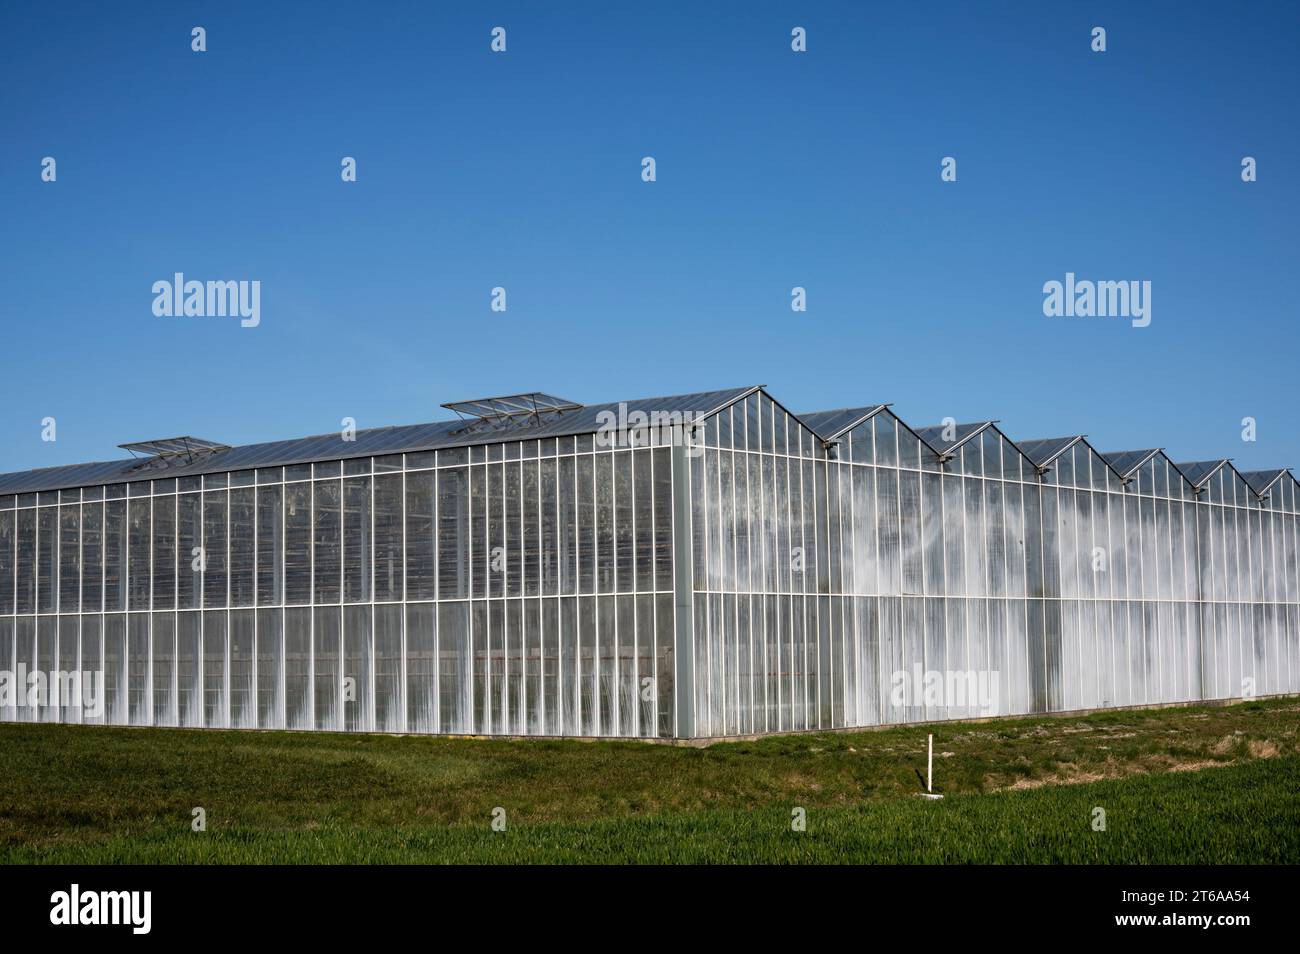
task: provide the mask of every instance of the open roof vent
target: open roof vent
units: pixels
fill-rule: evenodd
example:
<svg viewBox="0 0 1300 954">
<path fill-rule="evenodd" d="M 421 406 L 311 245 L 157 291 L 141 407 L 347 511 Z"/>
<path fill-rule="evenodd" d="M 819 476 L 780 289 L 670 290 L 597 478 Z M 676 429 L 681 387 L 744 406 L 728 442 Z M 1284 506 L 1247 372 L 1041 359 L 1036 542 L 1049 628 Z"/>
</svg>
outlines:
<svg viewBox="0 0 1300 954">
<path fill-rule="evenodd" d="M 538 425 L 555 419 L 567 412 L 582 409 L 581 404 L 539 392 L 445 403 L 441 406 L 455 412 L 464 421 L 464 426 L 456 433 L 470 433 L 502 430 Z"/>
<path fill-rule="evenodd" d="M 1186 478 L 1198 494 L 1205 490 L 1214 476 L 1224 467 L 1230 464 L 1230 458 L 1193 462 L 1176 462 L 1175 466 Z"/>
<path fill-rule="evenodd" d="M 221 451 L 230 450 L 230 445 L 223 444 L 191 436 L 178 437 L 120 444 L 119 447 L 135 455 L 147 454 L 134 469 L 138 470 L 194 464 Z"/>
</svg>

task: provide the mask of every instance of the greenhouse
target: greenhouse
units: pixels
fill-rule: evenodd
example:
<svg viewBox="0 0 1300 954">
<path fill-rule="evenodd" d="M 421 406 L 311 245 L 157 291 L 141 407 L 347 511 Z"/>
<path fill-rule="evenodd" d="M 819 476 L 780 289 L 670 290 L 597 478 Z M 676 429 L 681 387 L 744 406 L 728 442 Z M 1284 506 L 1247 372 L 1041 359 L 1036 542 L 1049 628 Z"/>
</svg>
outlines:
<svg viewBox="0 0 1300 954">
<path fill-rule="evenodd" d="M 539 392 L 449 403 L 450 420 L 240 446 L 186 436 L 124 443 L 125 459 L 0 475 L 0 689 L 0 719 L 121 725 L 548 736 L 703 738 L 1249 697 L 1300 692 L 1300 494 L 1289 469 L 1239 472 L 1228 459 L 1176 463 L 1161 448 L 1100 452 L 1082 435 L 1019 441 L 991 421 L 909 427 L 884 404 L 795 415 L 762 387 L 588 406 Z M 66 692 L 68 673 L 86 674 L 97 694 Z"/>
</svg>

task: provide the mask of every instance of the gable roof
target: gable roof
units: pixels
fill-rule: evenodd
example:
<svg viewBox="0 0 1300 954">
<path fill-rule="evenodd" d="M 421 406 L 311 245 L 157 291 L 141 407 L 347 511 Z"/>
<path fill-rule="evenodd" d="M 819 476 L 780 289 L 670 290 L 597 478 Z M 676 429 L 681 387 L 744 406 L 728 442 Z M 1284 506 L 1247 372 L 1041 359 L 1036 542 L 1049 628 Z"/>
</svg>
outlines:
<svg viewBox="0 0 1300 954">
<path fill-rule="evenodd" d="M 1193 462 L 1180 462 L 1175 465 L 1184 475 L 1194 488 L 1199 491 L 1223 467 L 1229 464 L 1229 459 L 1223 459 Z"/>
<path fill-rule="evenodd" d="M 882 412 L 942 460 L 949 458 L 964 444 L 991 430 L 1043 473 L 1068 450 L 1081 442 L 1124 482 L 1157 455 L 1167 458 L 1159 447 L 1099 454 L 1082 435 L 1020 441 L 1011 440 L 993 420 L 913 429 L 885 404 L 870 404 L 794 415 L 760 385 L 749 386 L 585 406 L 536 392 L 527 396 L 530 414 L 501 412 L 505 397 L 443 405 L 478 419 L 481 404 L 494 413 L 486 415 L 491 426 L 475 428 L 462 419 L 358 430 L 348 442 L 337 432 L 287 440 L 232 446 L 190 438 L 138 443 L 129 447 L 155 456 L 85 463 L 0 474 L 0 494 L 9 495 L 120 483 L 152 478 L 195 475 L 269 467 L 595 433 L 605 427 L 611 415 L 622 421 L 631 413 L 681 415 L 701 422 L 756 394 L 762 394 L 809 433 L 829 444 Z M 1171 465 L 1198 492 L 1225 466 L 1237 474 L 1227 458 Z M 1289 471 L 1289 467 L 1239 473 L 1257 497 L 1264 498 Z"/>
<path fill-rule="evenodd" d="M 876 404 L 859 407 L 810 412 L 797 415 L 802 422 L 825 441 L 833 441 L 873 417 L 879 412 L 889 406 L 888 404 Z"/>
<path fill-rule="evenodd" d="M 1258 498 L 1264 498 L 1281 478 L 1290 472 L 1289 467 L 1271 470 L 1240 472 L 1241 474 Z"/>
<path fill-rule="evenodd" d="M 1129 481 L 1135 472 L 1162 451 L 1161 447 L 1139 450 L 1101 453 L 1102 457 L 1121 478 L 1125 482 Z"/>
<path fill-rule="evenodd" d="M 1083 439 L 1083 434 L 1065 437 L 1027 440 L 1016 442 L 1024 454 L 1041 470 L 1047 470 L 1061 455 Z"/>
<path fill-rule="evenodd" d="M 942 457 L 950 457 L 966 442 L 982 433 L 996 423 L 994 420 L 973 423 L 946 425 L 940 425 L 917 428 L 915 432 Z M 944 437 L 950 432 L 950 438 Z"/>
</svg>

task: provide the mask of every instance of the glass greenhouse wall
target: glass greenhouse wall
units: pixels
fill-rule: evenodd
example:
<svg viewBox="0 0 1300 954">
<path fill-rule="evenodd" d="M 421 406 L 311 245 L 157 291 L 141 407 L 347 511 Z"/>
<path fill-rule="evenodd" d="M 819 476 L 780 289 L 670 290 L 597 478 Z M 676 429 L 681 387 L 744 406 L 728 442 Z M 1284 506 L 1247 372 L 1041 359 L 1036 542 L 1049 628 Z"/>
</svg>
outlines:
<svg viewBox="0 0 1300 954">
<path fill-rule="evenodd" d="M 1227 462 L 1211 462 L 1199 492 L 1161 452 L 1126 456 L 1142 463 L 1124 475 L 1079 437 L 1014 445 L 993 425 L 956 425 L 938 452 L 883 407 L 861 409 L 862 420 L 826 442 L 761 393 L 709 420 L 703 457 L 692 464 L 695 734 L 717 736 L 1220 699 L 1300 691 L 1300 633 L 1296 486 L 1289 474 L 1279 470 L 1263 498 Z"/>
<path fill-rule="evenodd" d="M 614 405 L 559 407 L 475 424 L 455 421 L 237 448 L 0 475 L 0 672 L 102 672 L 102 707 L 24 704 L 19 694 L 0 695 L 0 719 L 136 725 L 470 734 L 705 737 L 1290 693 L 1300 688 L 1300 584 L 1296 563 L 1299 495 L 1288 472 L 1240 475 L 1225 462 L 1177 466 L 1158 451 L 1101 456 L 1080 438 L 1014 443 L 991 424 L 913 431 L 884 407 L 795 416 L 757 387 Z M 945 692 L 922 692 L 936 674 Z"/>
</svg>

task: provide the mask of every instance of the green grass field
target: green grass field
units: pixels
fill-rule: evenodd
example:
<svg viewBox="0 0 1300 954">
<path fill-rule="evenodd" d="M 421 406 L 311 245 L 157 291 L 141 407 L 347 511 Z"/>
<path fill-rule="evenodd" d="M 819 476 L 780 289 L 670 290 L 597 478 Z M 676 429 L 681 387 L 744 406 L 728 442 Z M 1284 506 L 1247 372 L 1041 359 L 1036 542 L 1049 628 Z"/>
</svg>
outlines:
<svg viewBox="0 0 1300 954">
<path fill-rule="evenodd" d="M 1296 863 L 1300 858 L 1300 702 L 1284 699 L 1233 705 L 781 737 L 692 748 L 629 742 L 531 741 L 0 724 L 0 863 L 765 862 Z M 918 798 L 928 731 L 935 733 L 937 803 Z M 193 808 L 206 810 L 207 831 L 191 830 Z M 806 810 L 806 831 L 791 830 L 796 807 Z M 492 830 L 493 810 L 505 809 L 506 831 Z M 1105 809 L 1106 831 L 1091 828 L 1097 807 Z"/>
</svg>

